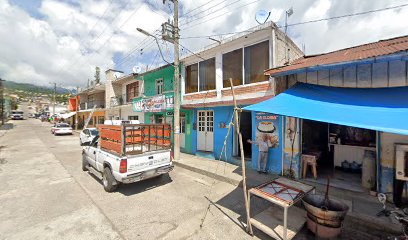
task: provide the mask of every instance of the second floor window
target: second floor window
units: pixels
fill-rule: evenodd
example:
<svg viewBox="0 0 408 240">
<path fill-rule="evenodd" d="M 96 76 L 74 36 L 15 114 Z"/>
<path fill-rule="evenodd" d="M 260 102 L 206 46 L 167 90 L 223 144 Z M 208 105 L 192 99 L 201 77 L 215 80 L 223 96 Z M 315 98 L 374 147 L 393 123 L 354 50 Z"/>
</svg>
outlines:
<svg viewBox="0 0 408 240">
<path fill-rule="evenodd" d="M 187 66 L 186 69 L 186 82 L 185 91 L 186 93 L 190 93 L 197 92 L 198 90 L 198 64 L 192 64 L 194 65 Z"/>
<path fill-rule="evenodd" d="M 186 67 L 186 71 L 185 92 L 188 93 L 195 93 L 193 92 L 212 90 L 216 89 L 215 58 L 211 58 L 206 60 L 202 61 L 197 64 L 193 64 Z"/>
<path fill-rule="evenodd" d="M 133 99 L 134 98 L 139 96 L 139 82 L 136 82 L 126 85 L 126 98 L 127 102 L 131 102 Z"/>
<path fill-rule="evenodd" d="M 211 59 L 206 60 L 199 63 L 199 91 L 203 91 L 212 90 L 216 89 L 215 70 L 215 58 L 211 58 Z"/>
<path fill-rule="evenodd" d="M 269 41 L 266 41 L 250 46 L 244 48 L 244 60 L 245 84 L 255 83 L 268 80 L 268 76 L 264 75 L 264 71 L 269 68 Z"/>
<path fill-rule="evenodd" d="M 243 71 L 242 67 L 243 63 L 242 61 L 243 55 L 243 51 L 242 49 L 239 49 L 223 54 L 222 58 L 223 68 L 223 88 L 230 87 L 230 81 L 229 79 L 231 78 L 234 86 L 242 85 Z"/>
<path fill-rule="evenodd" d="M 156 95 L 161 95 L 163 92 L 163 79 L 157 79 L 156 82 Z"/>
</svg>

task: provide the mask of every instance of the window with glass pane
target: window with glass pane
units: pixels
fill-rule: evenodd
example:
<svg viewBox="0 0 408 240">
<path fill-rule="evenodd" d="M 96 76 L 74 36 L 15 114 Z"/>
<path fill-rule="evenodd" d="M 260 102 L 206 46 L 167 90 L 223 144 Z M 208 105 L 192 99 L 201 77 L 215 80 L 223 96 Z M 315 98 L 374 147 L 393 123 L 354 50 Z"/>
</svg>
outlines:
<svg viewBox="0 0 408 240">
<path fill-rule="evenodd" d="M 232 78 L 233 84 L 235 86 L 242 85 L 243 81 L 242 80 L 242 49 L 238 49 L 236 50 L 225 54 L 224 53 L 222 58 L 223 66 L 223 88 L 230 87 L 230 83 L 229 79 Z"/>
<path fill-rule="evenodd" d="M 104 124 L 104 120 L 105 120 L 103 116 L 99 116 L 98 119 L 98 123 L 100 124 Z"/>
<path fill-rule="evenodd" d="M 163 79 L 157 79 L 156 82 L 156 94 L 159 95 L 163 93 Z"/>
<path fill-rule="evenodd" d="M 128 116 L 128 120 L 139 120 L 139 117 L 137 116 Z"/>
<path fill-rule="evenodd" d="M 192 64 L 194 65 L 187 66 L 186 69 L 186 75 L 185 88 L 185 92 L 188 93 L 198 92 L 198 64 Z"/>
<path fill-rule="evenodd" d="M 199 63 L 199 91 L 213 90 L 216 88 L 215 73 L 215 58 L 211 58 L 211 59 L 206 60 Z"/>
<path fill-rule="evenodd" d="M 139 82 L 136 82 L 126 85 L 126 98 L 127 102 L 131 102 L 133 98 L 140 96 L 139 95 Z"/>
<path fill-rule="evenodd" d="M 180 133 L 185 133 L 185 117 L 180 117 Z"/>
<path fill-rule="evenodd" d="M 253 83 L 258 82 L 265 81 L 269 78 L 264 75 L 264 71 L 269 68 L 269 41 L 266 41 L 244 48 L 244 62 L 245 80 L 245 84 Z"/>
</svg>

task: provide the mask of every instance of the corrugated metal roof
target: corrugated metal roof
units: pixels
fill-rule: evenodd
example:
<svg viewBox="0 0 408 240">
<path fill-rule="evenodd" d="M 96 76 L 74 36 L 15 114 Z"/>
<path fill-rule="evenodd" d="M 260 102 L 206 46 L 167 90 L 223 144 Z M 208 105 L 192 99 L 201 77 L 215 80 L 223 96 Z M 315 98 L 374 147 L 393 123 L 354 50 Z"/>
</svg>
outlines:
<svg viewBox="0 0 408 240">
<path fill-rule="evenodd" d="M 343 49 L 328 53 L 310 56 L 306 56 L 299 58 L 295 60 L 289 65 L 275 68 L 271 69 L 265 71 L 265 75 L 273 75 L 277 74 L 284 75 L 284 73 L 290 71 L 297 70 L 309 67 L 313 67 L 321 65 L 326 65 L 344 62 L 348 62 L 382 56 L 396 53 L 406 51 L 408 50 L 408 36 L 402 36 L 394 38 L 366 44 L 344 49 Z"/>
</svg>

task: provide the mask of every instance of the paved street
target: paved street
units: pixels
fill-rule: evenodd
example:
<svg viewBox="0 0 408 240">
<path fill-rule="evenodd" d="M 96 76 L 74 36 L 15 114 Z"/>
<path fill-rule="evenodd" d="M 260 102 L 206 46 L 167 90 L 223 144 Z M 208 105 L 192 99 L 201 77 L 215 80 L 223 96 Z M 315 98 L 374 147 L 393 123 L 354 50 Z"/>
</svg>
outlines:
<svg viewBox="0 0 408 240">
<path fill-rule="evenodd" d="M 5 127 L 10 129 L 1 131 L 0 144 L 1 148 L 0 181 L 2 185 L 0 192 L 0 220 L 0 239 L 7 239 L 137 239 L 249 239 L 267 238 L 257 231 L 255 238 L 250 237 L 241 229 L 240 216 L 237 212 L 242 211 L 242 190 L 233 186 L 177 167 L 168 177 L 148 180 L 140 183 L 122 186 L 116 193 L 106 193 L 100 182 L 87 173 L 81 171 L 81 149 L 78 143 L 78 136 L 55 136 L 50 133 L 50 124 L 41 122 L 35 118 L 22 121 L 11 121 Z M 209 202 L 205 196 L 216 202 L 218 207 L 212 206 L 201 229 L 200 224 Z"/>
</svg>

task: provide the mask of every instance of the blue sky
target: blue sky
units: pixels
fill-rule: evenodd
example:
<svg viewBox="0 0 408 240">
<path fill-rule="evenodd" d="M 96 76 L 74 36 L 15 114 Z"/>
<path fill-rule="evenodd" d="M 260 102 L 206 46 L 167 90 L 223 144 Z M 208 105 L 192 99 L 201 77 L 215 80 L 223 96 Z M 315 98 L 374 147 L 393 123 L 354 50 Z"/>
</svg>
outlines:
<svg viewBox="0 0 408 240">
<path fill-rule="evenodd" d="M 0 77 L 12 81 L 45 84 L 56 81 L 65 87 L 85 86 L 88 78 L 93 78 L 95 66 L 101 67 L 103 73 L 107 68 L 114 68 L 130 73 L 133 66 L 140 66 L 144 69 L 157 67 L 165 63 L 158 53 L 158 47 L 153 40 L 136 31 L 136 26 L 152 33 L 172 16 L 172 4 L 168 2 L 164 5 L 161 0 L 7 0 L 0 0 L 0 43 Z M 288 20 L 289 24 L 378 9 L 391 6 L 406 4 L 406 0 L 340 0 L 203 0 L 180 0 L 180 15 L 181 43 L 190 50 L 195 51 L 213 42 L 205 36 L 212 35 L 217 39 L 230 36 L 220 34 L 243 31 L 257 25 L 254 17 L 256 12 L 261 9 L 271 11 L 271 20 L 282 24 L 285 10 L 293 7 L 294 13 Z M 379 40 L 408 34 L 408 6 L 403 8 L 334 20 L 289 27 L 288 32 L 298 46 L 306 45 L 306 54 L 316 54 Z M 166 59 L 171 60 L 173 45 L 159 41 Z M 202 36 L 191 40 L 190 36 Z"/>
</svg>

